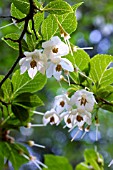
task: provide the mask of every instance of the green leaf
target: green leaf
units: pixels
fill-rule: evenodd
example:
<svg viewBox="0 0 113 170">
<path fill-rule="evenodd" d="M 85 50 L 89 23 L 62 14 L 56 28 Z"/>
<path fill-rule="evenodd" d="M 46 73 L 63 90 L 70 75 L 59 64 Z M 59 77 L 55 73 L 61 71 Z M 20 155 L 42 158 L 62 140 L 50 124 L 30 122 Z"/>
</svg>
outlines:
<svg viewBox="0 0 113 170">
<path fill-rule="evenodd" d="M 13 3 L 11 5 L 11 16 L 16 17 L 14 18 L 20 19 L 24 18 L 26 15 L 21 12 L 21 11 L 17 9 Z"/>
<path fill-rule="evenodd" d="M 48 169 L 49 170 L 72 170 L 72 167 L 69 163 L 67 159 L 68 158 L 66 158 L 62 156 L 56 156 L 48 154 L 48 155 L 43 156 L 45 157 L 45 164 L 47 165 Z M 46 168 L 43 168 L 43 170 L 46 170 Z"/>
<path fill-rule="evenodd" d="M 108 67 L 113 60 L 113 56 L 108 55 L 104 54 L 104 55 L 99 54 L 95 56 L 91 59 L 90 66 L 90 76 L 94 82 L 96 85 L 97 83 L 98 88 L 101 84 L 101 86 L 105 86 L 111 84 L 113 82 L 113 78 L 112 73 L 113 73 L 113 69 L 108 69 Z"/>
<path fill-rule="evenodd" d="M 101 86 L 105 86 L 109 85 L 113 83 L 113 68 L 110 68 L 106 70 L 103 74 L 101 78 L 100 83 Z"/>
<path fill-rule="evenodd" d="M 3 169 L 4 166 L 4 156 L 3 153 L 0 148 L 0 168 Z M 1 147 L 0 147 L 1 148 Z"/>
<path fill-rule="evenodd" d="M 19 95 L 14 99 L 13 103 L 21 104 L 21 105 L 29 107 L 38 107 L 44 104 L 40 98 L 36 95 L 29 93 L 23 93 Z"/>
<path fill-rule="evenodd" d="M 104 98 L 110 101 L 112 101 L 113 99 L 113 86 L 109 85 L 108 86 L 102 87 L 98 89 L 97 90 L 97 96 L 101 96 L 99 97 Z"/>
<path fill-rule="evenodd" d="M 79 2 L 81 3 L 74 4 L 72 7 L 74 11 L 76 11 L 78 7 L 82 5 L 84 2 Z"/>
<path fill-rule="evenodd" d="M 86 149 L 84 153 L 85 161 L 89 164 L 96 170 L 103 170 L 103 159 L 102 155 L 99 154 L 99 153 L 92 149 Z"/>
<path fill-rule="evenodd" d="M 69 34 L 70 34 L 76 30 L 77 26 L 77 20 L 74 12 L 70 12 L 72 13 L 68 13 L 61 15 L 59 15 L 55 16 L 59 19 L 58 20 L 62 26 L 65 31 Z M 59 32 L 59 29 L 58 31 L 59 28 L 57 28 L 57 32 Z"/>
<path fill-rule="evenodd" d="M 89 170 L 88 166 L 85 162 L 81 162 L 83 163 L 78 164 L 75 169 L 76 170 Z"/>
<path fill-rule="evenodd" d="M 16 105 L 12 105 L 12 110 L 17 119 L 18 119 L 22 122 L 26 121 L 29 117 L 29 113 L 27 109 L 23 108 L 22 106 Z"/>
<path fill-rule="evenodd" d="M 86 68 L 87 71 L 90 60 L 90 57 L 89 56 L 84 50 L 80 49 L 79 51 L 79 49 L 75 52 L 73 52 L 73 56 L 69 54 L 65 57 L 69 60 L 70 60 L 75 68 L 75 69 L 79 70 L 79 72 L 84 77 L 86 78 L 85 74 L 86 75 L 84 72 Z M 75 83 L 78 83 L 79 81 L 78 72 L 78 71 L 76 71 L 71 73 L 70 74 L 70 75 L 72 79 Z"/>
<path fill-rule="evenodd" d="M 42 25 L 41 30 L 43 37 L 43 39 L 48 40 L 53 36 L 54 36 L 58 27 L 58 25 L 54 16 L 53 15 L 49 15 L 43 22 Z"/>
<path fill-rule="evenodd" d="M 34 51 L 36 49 L 37 39 L 36 41 L 36 36 L 33 34 L 26 34 L 26 39 L 29 50 L 27 51 Z"/>
<path fill-rule="evenodd" d="M 47 80 L 46 76 L 41 74 L 42 73 L 37 73 L 37 75 L 33 78 L 35 79 L 32 79 L 29 77 L 27 72 L 21 75 L 20 74 L 20 70 L 18 70 L 13 74 L 12 78 L 13 90 L 13 96 L 11 97 L 14 97 L 22 93 L 29 92 L 33 93 L 38 91 L 42 89 L 46 83 Z"/>
<path fill-rule="evenodd" d="M 68 13 L 61 15 L 54 15 L 50 14 L 43 22 L 42 25 L 41 30 L 43 37 L 45 40 L 49 40 L 52 36 L 56 35 L 60 36 L 60 31 L 59 27 L 58 22 L 62 25 L 63 29 L 69 34 L 70 34 L 76 30 L 77 26 L 77 22 L 74 12 L 72 13 Z"/>
<path fill-rule="evenodd" d="M 6 42 L 9 46 L 12 47 L 13 49 L 15 49 L 15 50 L 19 50 L 19 43 L 18 42 L 14 42 L 15 40 L 18 40 L 20 35 L 15 33 L 8 34 L 4 38 L 1 39 Z M 24 50 L 28 50 L 28 47 L 27 44 L 24 39 L 22 40 L 22 47 Z M 11 39 L 11 40 L 10 40 Z M 13 41 L 14 40 L 14 41 Z"/>
<path fill-rule="evenodd" d="M 21 19 L 23 18 L 27 15 L 24 14 L 15 7 L 13 3 L 11 5 L 11 16 L 16 17 L 14 18 Z M 22 22 L 14 24 L 18 27 L 20 28 L 18 29 L 23 28 L 24 24 L 24 22 Z"/>
<path fill-rule="evenodd" d="M 44 13 L 42 12 L 43 13 L 39 13 L 35 14 L 33 20 L 34 18 L 34 23 L 35 31 L 38 32 L 39 32 L 40 27 L 42 22 L 43 22 L 44 18 Z"/>
<path fill-rule="evenodd" d="M 41 1 L 39 2 L 36 0 L 34 0 L 35 7 L 36 6 L 40 8 L 42 6 Z"/>
<path fill-rule="evenodd" d="M 29 12 L 30 7 L 29 0 L 23 0 L 25 1 L 21 0 L 12 0 L 12 1 L 16 8 L 22 12 L 24 14 L 28 14 Z"/>
<path fill-rule="evenodd" d="M 43 11 L 46 11 L 52 14 L 56 14 L 61 15 L 65 13 L 73 12 L 73 10 L 69 4 L 67 2 L 59 0 L 54 0 L 56 1 L 51 2 L 44 7 Z"/>
<path fill-rule="evenodd" d="M 84 50 L 80 49 L 79 51 L 79 49 L 75 52 L 73 52 L 73 56 L 70 55 L 70 54 L 65 57 L 69 60 L 70 60 L 75 67 L 76 69 L 76 67 L 80 69 L 81 71 L 88 67 L 88 65 L 90 61 L 90 57 L 89 56 Z"/>
<path fill-rule="evenodd" d="M 0 94 L 2 94 L 0 96 L 4 98 L 5 102 L 11 101 L 10 100 L 10 98 L 12 93 L 12 89 L 11 80 L 8 78 L 3 84 L 0 90 Z M 0 75 L 0 81 L 5 77 L 2 75 Z"/>
<path fill-rule="evenodd" d="M 101 105 L 101 108 L 104 110 L 106 110 L 113 113 L 113 102 L 112 105 L 105 104 Z"/>
<path fill-rule="evenodd" d="M 6 101 L 10 101 L 11 96 L 12 92 L 12 88 L 11 81 L 9 78 L 3 83 L 2 88 L 4 95 L 4 100 Z"/>
</svg>

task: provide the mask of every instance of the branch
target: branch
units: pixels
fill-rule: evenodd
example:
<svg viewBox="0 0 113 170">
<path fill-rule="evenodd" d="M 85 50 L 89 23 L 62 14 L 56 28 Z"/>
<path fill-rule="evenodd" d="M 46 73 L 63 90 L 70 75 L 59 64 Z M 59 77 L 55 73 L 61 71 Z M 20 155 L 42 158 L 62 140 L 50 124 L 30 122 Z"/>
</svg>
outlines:
<svg viewBox="0 0 113 170">
<path fill-rule="evenodd" d="M 11 16 L 7 16 L 7 17 L 12 18 L 18 21 L 16 22 L 18 23 L 24 21 L 25 23 L 24 22 L 24 27 L 22 32 L 18 40 L 9 39 L 14 42 L 18 42 L 19 44 L 19 55 L 13 65 L 5 76 L 0 83 L 0 88 L 2 85 L 14 70 L 19 61 L 24 55 L 22 49 L 22 40 L 26 32 L 28 32 L 27 28 L 28 28 L 29 19 L 30 20 L 32 20 L 32 28 L 34 32 L 36 37 L 37 37 L 36 32 L 34 26 L 34 24 L 33 17 L 36 12 L 36 10 L 35 12 L 36 8 L 34 4 L 33 5 L 33 0 L 29 0 L 30 5 L 30 9 L 28 14 L 25 18 L 19 19 L 16 18 Z M 6 18 L 6 16 L 1 16 L 2 18 Z"/>
<path fill-rule="evenodd" d="M 11 68 L 5 76 L 0 83 L 0 88 L 2 85 L 10 75 L 13 71 L 17 64 L 21 58 L 20 54 L 18 57 Z"/>
<path fill-rule="evenodd" d="M 103 104 L 104 104 L 108 105 L 113 106 L 113 103 L 110 102 L 105 100 L 106 99 L 100 98 L 97 99 L 103 102 Z"/>
</svg>

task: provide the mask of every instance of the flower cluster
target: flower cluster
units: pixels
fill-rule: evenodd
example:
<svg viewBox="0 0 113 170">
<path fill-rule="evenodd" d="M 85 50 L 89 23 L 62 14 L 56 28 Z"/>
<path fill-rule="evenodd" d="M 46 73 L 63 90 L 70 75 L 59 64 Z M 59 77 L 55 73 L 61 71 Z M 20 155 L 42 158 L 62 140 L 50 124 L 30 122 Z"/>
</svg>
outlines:
<svg viewBox="0 0 113 170">
<path fill-rule="evenodd" d="M 83 89 L 75 92 L 71 97 L 70 99 L 67 95 L 68 94 L 63 94 L 55 97 L 55 102 L 54 100 L 53 108 L 49 111 L 46 112 L 43 117 L 43 121 L 44 125 L 47 125 L 49 122 L 52 126 L 54 124 L 58 125 L 63 119 L 65 123 L 65 125 L 64 127 L 66 127 L 70 128 L 69 132 L 70 131 L 76 127 L 78 127 L 79 130 L 85 130 L 85 132 L 88 132 L 91 124 L 92 122 L 92 115 L 91 113 L 93 109 L 94 105 L 96 102 L 96 101 L 92 92 L 89 92 L 84 89 Z M 76 134 L 75 134 L 72 140 L 76 137 Z"/>
<path fill-rule="evenodd" d="M 45 42 L 42 43 L 42 47 L 43 49 L 38 50 L 36 49 L 32 52 L 24 52 L 24 57 L 19 61 L 20 69 L 21 74 L 22 74 L 26 71 L 28 71 L 28 73 L 29 77 L 33 79 L 36 74 L 38 71 L 43 74 L 47 73 L 46 74 L 47 78 L 51 78 L 52 76 L 56 77 L 54 78 L 59 81 L 62 71 L 67 72 L 65 73 L 71 72 L 75 71 L 74 70 L 72 63 L 67 59 L 62 57 L 67 55 L 68 53 L 69 55 L 69 46 L 63 42 L 61 40 L 58 36 L 54 36 L 49 40 Z"/>
</svg>

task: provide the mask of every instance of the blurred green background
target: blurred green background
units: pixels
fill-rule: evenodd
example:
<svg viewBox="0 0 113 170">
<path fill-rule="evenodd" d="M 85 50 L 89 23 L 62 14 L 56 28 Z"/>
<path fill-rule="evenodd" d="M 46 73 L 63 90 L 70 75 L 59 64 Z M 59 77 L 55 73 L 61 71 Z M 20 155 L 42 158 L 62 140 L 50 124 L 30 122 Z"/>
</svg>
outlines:
<svg viewBox="0 0 113 170">
<path fill-rule="evenodd" d="M 51 126 L 49 125 L 46 127 L 31 129 L 30 130 L 23 128 L 18 132 L 12 132 L 12 135 L 14 135 L 17 141 L 23 143 L 29 139 L 35 140 L 37 143 L 45 145 L 46 149 L 33 148 L 33 151 L 29 148 L 30 152 L 33 152 L 37 155 L 43 160 L 42 154 L 52 153 L 56 155 L 62 155 L 67 157 L 74 168 L 78 162 L 83 161 L 83 153 L 86 148 L 93 148 L 97 147 L 97 150 L 104 156 L 105 162 L 105 170 L 112 170 L 113 166 L 110 168 L 107 167 L 109 163 L 113 157 L 113 128 L 112 113 L 108 112 L 103 113 L 101 109 L 100 112 L 99 117 L 100 123 L 98 137 L 99 139 L 97 143 L 95 140 L 95 125 L 92 125 L 90 132 L 81 140 L 78 135 L 74 142 L 71 142 L 71 138 L 76 131 L 76 129 L 71 132 L 73 133 L 68 133 L 68 129 L 63 129 L 63 123 L 58 126 Z M 78 22 L 78 26 L 76 31 L 71 37 L 71 42 L 80 47 L 93 47 L 93 50 L 87 50 L 90 56 L 92 57 L 98 53 L 105 53 L 113 55 L 113 0 L 83 0 L 84 3 L 82 5 L 77 11 L 76 14 Z M 39 94 L 40 98 L 44 101 L 45 105 L 46 106 L 38 108 L 38 110 L 44 112 L 51 108 L 53 102 L 54 96 L 61 93 L 61 88 L 52 77 L 51 81 L 49 78 L 47 85 Z M 18 52 L 13 50 L 9 47 L 0 39 L 0 74 L 6 74 L 12 65 L 18 55 Z M 11 1 L 7 0 L 0 0 L 0 16 L 5 15 L 10 16 L 10 7 Z M 7 33 L 18 32 L 18 29 L 13 25 L 0 30 L 0 38 L 4 37 Z M 0 19 L 0 27 L 12 22 L 11 20 L 7 19 Z M 33 118 L 34 123 L 41 122 L 43 117 L 35 115 Z M 32 166 L 24 165 L 20 170 L 32 170 L 30 169 L 36 170 Z M 76 3 L 81 2 L 80 0 L 68 0 L 66 1 L 72 5 Z M 65 91 L 67 85 L 62 83 L 62 85 Z M 45 2 L 43 1 L 45 4 L 49 2 L 48 0 Z M 20 67 L 18 67 L 18 65 L 16 69 Z"/>
</svg>

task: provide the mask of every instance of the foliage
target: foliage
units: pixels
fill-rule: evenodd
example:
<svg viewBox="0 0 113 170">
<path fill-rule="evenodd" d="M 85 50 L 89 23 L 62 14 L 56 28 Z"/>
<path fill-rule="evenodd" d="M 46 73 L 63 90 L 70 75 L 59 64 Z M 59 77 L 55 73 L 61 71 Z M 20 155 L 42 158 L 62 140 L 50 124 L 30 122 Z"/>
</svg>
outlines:
<svg viewBox="0 0 113 170">
<path fill-rule="evenodd" d="M 56 79 L 56 85 L 60 80 L 61 84 L 66 83 L 66 90 L 69 94 L 69 99 L 71 99 L 78 89 L 80 93 L 82 89 L 87 89 L 85 94 L 94 95 L 94 101 L 86 101 L 87 98 L 77 99 L 85 107 L 86 102 L 95 106 L 89 111 L 91 116 L 91 123 L 88 124 L 88 121 L 84 121 L 82 128 L 83 131 L 89 131 L 89 128 L 94 122 L 98 127 L 99 123 L 99 114 L 101 109 L 103 114 L 105 111 L 113 111 L 113 103 L 112 99 L 113 93 L 113 80 L 112 76 L 113 72 L 112 66 L 113 56 L 105 54 L 98 54 L 90 58 L 90 56 L 82 49 L 69 42 L 70 36 L 77 28 L 77 21 L 75 13 L 78 7 L 82 5 L 82 2 L 72 5 L 64 1 L 56 0 L 43 5 L 39 2 L 35 0 L 12 0 L 11 9 L 11 17 L 18 31 L 6 34 L 2 39 L 6 44 L 14 50 L 18 50 L 18 56 L 13 65 L 5 76 L 1 75 L 0 78 L 0 147 L 0 165 L 3 169 L 6 160 L 10 161 L 15 170 L 19 169 L 22 164 L 31 161 L 40 169 L 39 165 L 44 167 L 44 170 L 47 168 L 31 155 L 23 145 L 14 140 L 14 138 L 10 136 L 10 132 L 14 130 L 18 130 L 23 126 L 28 128 L 32 127 L 33 112 L 40 106 L 45 105 L 41 97 L 40 92 L 47 84 L 47 79 L 53 75 Z M 100 170 L 104 170 L 104 164 L 103 157 L 96 151 L 91 149 L 84 152 L 85 161 L 76 166 L 76 170 L 85 170 L 89 169 Z M 45 163 L 48 167 L 48 170 L 54 170 L 58 169 L 67 170 L 72 170 L 72 166 L 69 164 L 68 160 L 64 157 L 49 155 L 45 155 Z M 56 73 L 54 70 L 51 76 L 49 76 L 50 72 L 48 70 L 49 66 L 49 62 L 53 62 L 52 64 L 60 67 L 56 67 Z M 53 57 L 51 53 L 57 54 L 60 45 L 64 47 L 61 52 L 64 52 L 64 55 L 57 56 Z M 49 124 L 59 124 L 59 122 L 55 122 L 54 117 L 50 117 Z M 58 79 L 57 74 L 61 68 L 65 70 L 62 71 L 62 78 Z M 61 42 L 54 47 L 54 42 L 53 38 Z M 19 63 L 21 69 L 14 71 L 15 67 Z M 53 44 L 49 46 L 50 54 L 46 51 L 47 44 Z M 35 61 L 35 52 L 39 55 L 38 61 Z M 45 115 L 49 112 L 47 119 L 51 116 L 51 111 L 47 111 Z M 86 113 L 80 113 L 79 119 L 84 119 L 80 116 Z M 74 109 L 79 109 L 77 103 Z M 60 59 L 60 62 L 56 63 L 56 59 Z M 72 110 L 68 110 L 70 116 Z M 77 124 L 77 125 L 80 130 L 81 126 Z M 33 146 L 34 142 L 28 145 Z M 34 72 L 34 67 L 36 67 L 36 72 Z M 70 119 L 68 119 L 68 123 L 70 124 Z M 72 142 L 75 138 L 75 137 L 72 138 Z M 66 45 L 68 49 L 66 52 Z M 46 62 L 46 55 L 48 57 Z M 55 114 L 59 117 L 61 115 Z M 43 55 L 45 58 L 41 58 Z M 23 65 L 24 61 L 26 65 Z"/>
</svg>

